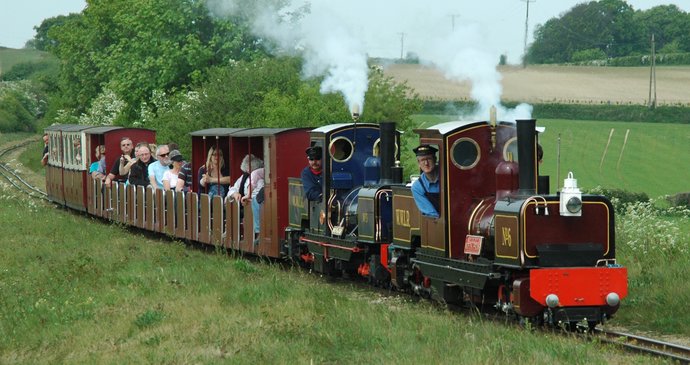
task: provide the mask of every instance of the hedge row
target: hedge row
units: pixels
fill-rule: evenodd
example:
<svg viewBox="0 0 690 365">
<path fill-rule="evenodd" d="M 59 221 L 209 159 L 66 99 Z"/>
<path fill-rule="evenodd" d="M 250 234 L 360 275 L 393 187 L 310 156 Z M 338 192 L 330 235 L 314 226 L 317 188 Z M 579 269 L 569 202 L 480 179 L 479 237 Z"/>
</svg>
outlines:
<svg viewBox="0 0 690 365">
<path fill-rule="evenodd" d="M 640 105 L 593 105 L 546 103 L 544 104 L 532 104 L 534 109 L 532 115 L 537 118 L 584 120 L 622 121 L 690 124 L 690 107 L 678 106 L 659 106 L 653 109 Z M 446 114 L 450 111 L 467 110 L 472 110 L 476 103 L 465 101 L 443 101 L 429 100 L 424 102 L 423 114 Z M 516 103 L 505 103 L 505 107 L 514 108 Z"/>
</svg>

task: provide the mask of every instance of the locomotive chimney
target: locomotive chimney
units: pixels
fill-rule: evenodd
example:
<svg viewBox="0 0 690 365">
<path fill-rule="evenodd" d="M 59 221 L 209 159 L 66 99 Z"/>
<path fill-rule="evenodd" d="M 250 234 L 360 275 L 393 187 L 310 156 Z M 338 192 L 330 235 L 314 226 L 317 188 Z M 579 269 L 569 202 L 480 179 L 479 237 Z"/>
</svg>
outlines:
<svg viewBox="0 0 690 365">
<path fill-rule="evenodd" d="M 397 183 L 394 178 L 395 160 L 395 147 L 396 143 L 395 138 L 396 126 L 395 122 L 380 122 L 380 142 L 379 146 L 380 168 L 380 182 L 383 184 Z"/>
<path fill-rule="evenodd" d="M 355 123 L 358 122 L 360 115 L 360 109 L 358 104 L 354 104 L 352 107 L 351 111 L 351 115 L 353 120 Z"/>
<path fill-rule="evenodd" d="M 518 149 L 519 175 L 519 185 L 520 193 L 525 194 L 536 194 L 537 171 L 536 160 L 536 133 L 535 129 L 536 123 L 536 119 L 527 119 L 525 120 L 516 120 L 517 126 Z"/>
</svg>

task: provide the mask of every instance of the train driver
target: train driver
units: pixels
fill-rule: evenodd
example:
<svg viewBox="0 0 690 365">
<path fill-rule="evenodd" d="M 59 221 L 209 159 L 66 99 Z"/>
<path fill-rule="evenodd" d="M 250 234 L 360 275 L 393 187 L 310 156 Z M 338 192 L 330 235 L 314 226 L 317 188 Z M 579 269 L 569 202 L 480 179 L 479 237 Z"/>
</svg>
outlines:
<svg viewBox="0 0 690 365">
<path fill-rule="evenodd" d="M 308 161 L 308 166 L 305 167 L 301 173 L 301 179 L 305 197 L 310 201 L 322 201 L 322 167 L 321 163 L 322 157 L 322 148 L 319 146 L 313 146 L 305 149 Z"/>
<path fill-rule="evenodd" d="M 419 167 L 422 173 L 420 177 L 413 183 L 411 188 L 416 205 L 423 215 L 435 218 L 439 218 L 440 204 L 440 192 L 439 169 L 437 162 L 436 152 L 438 151 L 436 148 L 427 144 L 423 144 L 413 149 L 416 156 Z"/>
</svg>

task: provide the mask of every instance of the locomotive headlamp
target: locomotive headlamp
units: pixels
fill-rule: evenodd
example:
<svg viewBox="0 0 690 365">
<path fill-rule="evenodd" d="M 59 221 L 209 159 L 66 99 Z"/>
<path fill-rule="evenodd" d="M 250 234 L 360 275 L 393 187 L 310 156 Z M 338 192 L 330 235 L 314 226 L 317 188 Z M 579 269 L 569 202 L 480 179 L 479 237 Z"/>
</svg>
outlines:
<svg viewBox="0 0 690 365">
<path fill-rule="evenodd" d="M 569 172 L 567 177 L 564 181 L 564 186 L 560 195 L 560 212 L 561 216 L 581 216 L 582 212 L 582 194 L 577 185 L 577 179 L 573 178 L 573 173 Z"/>
<path fill-rule="evenodd" d="M 609 306 L 613 307 L 617 306 L 620 302 L 620 298 L 618 294 L 614 292 L 610 292 L 606 297 L 606 302 Z"/>
<path fill-rule="evenodd" d="M 549 308 L 555 308 L 559 303 L 559 299 L 557 295 L 555 294 L 549 294 L 546 298 L 546 303 Z"/>
</svg>

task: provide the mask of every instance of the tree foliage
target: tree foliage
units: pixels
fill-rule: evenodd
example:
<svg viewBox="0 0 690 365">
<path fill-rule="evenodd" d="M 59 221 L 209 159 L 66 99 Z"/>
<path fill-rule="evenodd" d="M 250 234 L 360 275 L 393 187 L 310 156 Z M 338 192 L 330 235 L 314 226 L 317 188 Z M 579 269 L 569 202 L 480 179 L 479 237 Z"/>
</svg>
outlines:
<svg viewBox="0 0 690 365">
<path fill-rule="evenodd" d="M 636 11 L 623 0 L 601 0 L 578 4 L 558 18 L 552 18 L 542 25 L 538 25 L 535 30 L 533 43 L 530 47 L 526 56 L 529 63 L 559 63 L 583 61 L 587 57 L 610 58 L 650 53 L 650 37 L 654 33 L 657 51 L 667 45 L 667 50 L 686 52 L 690 52 L 690 13 L 685 13 L 674 5 L 658 6 L 645 11 Z"/>
<path fill-rule="evenodd" d="M 203 70 L 210 66 L 225 64 L 231 60 L 251 59 L 260 52 L 256 41 L 243 26 L 210 16 L 204 1 L 184 0 L 88 0 L 86 9 L 79 15 L 60 25 L 50 28 L 48 35 L 56 44 L 53 50 L 62 61 L 61 86 L 68 107 L 74 110 L 76 114 L 83 113 L 104 87 L 111 90 L 126 102 L 125 116 L 136 121 L 141 103 L 147 100 L 154 90 L 173 90 L 185 87 L 201 77 Z"/>
</svg>

